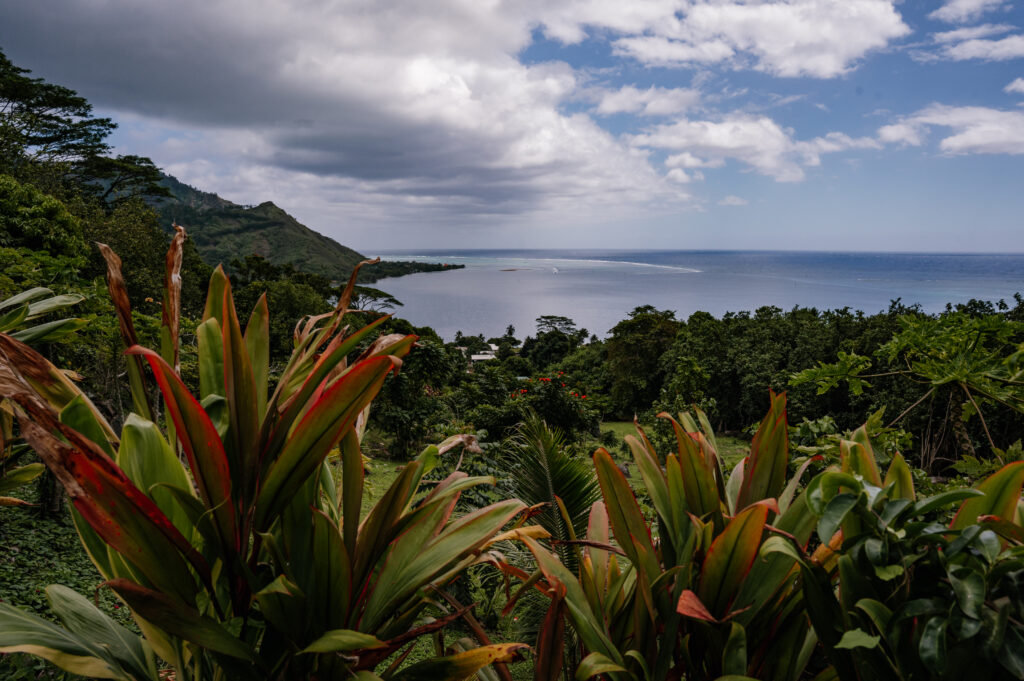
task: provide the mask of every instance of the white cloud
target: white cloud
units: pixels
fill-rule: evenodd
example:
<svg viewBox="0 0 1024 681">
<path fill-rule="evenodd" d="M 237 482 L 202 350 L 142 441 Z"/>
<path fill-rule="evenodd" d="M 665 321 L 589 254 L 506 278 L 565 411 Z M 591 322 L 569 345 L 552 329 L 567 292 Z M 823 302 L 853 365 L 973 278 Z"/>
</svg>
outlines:
<svg viewBox="0 0 1024 681">
<path fill-rule="evenodd" d="M 951 23 L 963 23 L 977 19 L 983 14 L 1007 6 L 1006 0 L 948 0 L 943 6 L 929 14 L 930 18 Z"/>
<path fill-rule="evenodd" d="M 1009 93 L 1024 94 L 1024 78 L 1017 78 L 1010 83 L 1004 88 L 1004 92 Z"/>
<path fill-rule="evenodd" d="M 782 127 L 770 117 L 736 113 L 715 121 L 685 119 L 656 127 L 645 133 L 632 137 L 634 146 L 681 152 L 668 158 L 667 164 L 682 167 L 707 167 L 723 165 L 727 160 L 736 160 L 780 182 L 796 182 L 805 179 L 804 166 L 818 166 L 822 154 L 855 149 L 880 148 L 879 142 L 869 138 L 853 138 L 841 133 L 833 133 L 809 140 L 793 140 L 791 131 Z"/>
<path fill-rule="evenodd" d="M 924 132 L 931 127 L 950 128 L 952 133 L 940 140 L 939 148 L 948 155 L 975 154 L 1024 154 L 1024 112 L 999 110 L 983 107 L 957 107 L 933 104 L 907 117 L 900 122 L 880 129 L 879 136 L 883 141 L 896 142 L 917 146 L 922 145 Z"/>
<path fill-rule="evenodd" d="M 697 105 L 701 97 L 699 91 L 685 88 L 668 88 L 654 87 L 644 90 L 631 86 L 625 86 L 617 90 L 607 90 L 603 92 L 596 111 L 599 114 L 633 113 L 648 116 L 661 116 L 681 113 Z"/>
<path fill-rule="evenodd" d="M 1006 37 L 998 40 L 984 39 L 973 39 L 946 46 L 941 53 L 947 58 L 958 61 L 974 59 L 979 59 L 989 61 L 1001 61 L 1024 57 L 1024 35 L 1019 34 Z"/>
<path fill-rule="evenodd" d="M 923 136 L 924 132 L 920 125 L 910 122 L 904 122 L 884 126 L 879 129 L 878 134 L 878 139 L 882 142 L 888 144 L 899 144 L 905 146 L 920 146 L 923 142 Z"/>
<path fill-rule="evenodd" d="M 789 0 L 785 2 L 738 2 L 734 0 L 694 0 L 674 17 L 665 17 L 648 27 L 644 35 L 627 35 L 614 43 L 617 54 L 633 57 L 646 64 L 667 66 L 729 61 L 736 67 L 747 66 L 781 76 L 835 77 L 852 69 L 857 61 L 871 51 L 879 49 L 910 32 L 890 0 Z"/>
<path fill-rule="evenodd" d="M 956 43 L 967 40 L 983 38 L 1006 33 L 1015 29 L 1014 26 L 1007 24 L 984 24 L 976 26 L 967 27 L 941 32 L 931 34 L 932 39 L 936 42 L 941 44 Z"/>
<path fill-rule="evenodd" d="M 718 205 L 723 206 L 743 206 L 748 205 L 748 201 L 738 196 L 733 195 L 729 195 L 718 201 Z"/>
</svg>

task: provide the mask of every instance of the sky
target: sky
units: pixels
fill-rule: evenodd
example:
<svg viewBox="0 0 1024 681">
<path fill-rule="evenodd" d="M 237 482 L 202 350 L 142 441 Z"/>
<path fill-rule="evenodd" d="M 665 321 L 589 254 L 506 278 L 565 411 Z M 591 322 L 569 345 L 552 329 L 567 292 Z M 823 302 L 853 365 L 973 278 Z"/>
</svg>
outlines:
<svg viewBox="0 0 1024 681">
<path fill-rule="evenodd" d="M 118 153 L 144 154 L 182 181 L 242 204 L 276 203 L 309 226 L 359 250 L 450 248 L 622 248 L 1024 252 L 1024 5 L 1004 0 L 515 0 L 176 0 L 47 0 L 0 3 L 0 46 L 12 61 L 49 81 L 72 87 L 120 125 L 111 139 Z"/>
</svg>

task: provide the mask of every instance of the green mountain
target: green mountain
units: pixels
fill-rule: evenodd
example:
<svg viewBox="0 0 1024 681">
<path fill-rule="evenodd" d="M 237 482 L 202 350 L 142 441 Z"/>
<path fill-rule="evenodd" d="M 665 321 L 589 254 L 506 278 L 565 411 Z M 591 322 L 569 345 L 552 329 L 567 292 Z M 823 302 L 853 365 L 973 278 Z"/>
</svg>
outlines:
<svg viewBox="0 0 1024 681">
<path fill-rule="evenodd" d="M 366 258 L 359 253 L 303 225 L 285 211 L 269 201 L 256 206 L 242 206 L 224 199 L 215 194 L 195 189 L 166 174 L 162 182 L 170 191 L 173 198 L 160 201 L 157 206 L 163 227 L 169 231 L 173 222 L 183 225 L 193 240 L 202 258 L 211 265 L 223 264 L 227 266 L 233 259 L 242 259 L 254 253 L 262 256 L 275 265 L 292 264 L 298 269 L 340 280 L 347 277 L 356 263 Z"/>
</svg>

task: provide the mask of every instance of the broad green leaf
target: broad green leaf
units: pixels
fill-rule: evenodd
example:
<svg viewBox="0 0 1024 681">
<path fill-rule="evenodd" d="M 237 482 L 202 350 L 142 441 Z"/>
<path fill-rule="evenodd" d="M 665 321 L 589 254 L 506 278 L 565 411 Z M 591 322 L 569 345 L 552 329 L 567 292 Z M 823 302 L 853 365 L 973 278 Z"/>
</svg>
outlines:
<svg viewBox="0 0 1024 681">
<path fill-rule="evenodd" d="M 86 598 L 69 588 L 59 585 L 51 585 L 46 588 L 47 598 L 52 609 L 70 632 L 89 642 L 91 646 L 101 647 L 116 663 L 116 667 L 126 669 L 140 679 L 157 677 L 157 670 L 152 651 L 142 638 L 115 622 L 101 611 Z"/>
<path fill-rule="evenodd" d="M 343 652 L 365 649 L 379 648 L 386 647 L 384 643 L 371 635 L 356 631 L 344 629 L 336 629 L 327 632 L 304 649 L 301 653 L 320 653 Z"/>
<path fill-rule="evenodd" d="M 947 654 L 946 633 L 948 622 L 945 618 L 938 616 L 930 618 L 924 626 L 918 645 L 918 651 L 922 661 L 929 670 L 937 676 L 941 676 L 946 668 Z"/>
<path fill-rule="evenodd" d="M 594 455 L 595 466 L 604 501 L 614 536 L 631 562 L 653 579 L 660 573 L 660 569 L 654 560 L 655 552 L 648 527 L 638 505 L 631 487 L 606 450 L 599 448 Z"/>
<path fill-rule="evenodd" d="M 586 681 L 598 675 L 620 672 L 621 673 L 628 673 L 628 670 L 614 662 L 605 656 L 597 652 L 592 652 L 583 659 L 576 670 L 575 677 L 576 681 Z"/>
<path fill-rule="evenodd" d="M 6 604 L 0 602 L 0 653 L 25 653 L 45 659 L 64 670 L 87 677 L 135 681 L 122 671 L 113 667 L 99 656 L 104 653 L 79 637 L 47 621 Z"/>
<path fill-rule="evenodd" d="M 817 530 L 819 539 L 827 545 L 848 514 L 858 504 L 859 496 L 851 493 L 844 493 L 836 496 L 828 503 L 819 521 Z"/>
<path fill-rule="evenodd" d="M 722 652 L 722 671 L 727 675 L 743 675 L 747 670 L 747 637 L 744 628 L 736 622 L 732 622 L 729 634 Z"/>
<path fill-rule="evenodd" d="M 713 470 L 709 465 L 705 457 L 691 436 L 673 419 L 667 414 L 663 413 L 658 415 L 670 421 L 676 436 L 679 465 L 682 473 L 682 480 L 685 496 L 683 500 L 684 509 L 700 517 L 719 512 L 721 503 Z M 666 510 L 671 506 L 666 504 Z"/>
<path fill-rule="evenodd" d="M 0 310 L 6 309 L 10 307 L 20 306 L 38 299 L 53 293 L 50 289 L 42 287 L 35 287 L 0 301 Z"/>
<path fill-rule="evenodd" d="M 14 332 L 10 334 L 13 338 L 27 344 L 56 341 L 73 333 L 87 325 L 89 320 L 75 318 L 68 318 L 48 322 Z"/>
<path fill-rule="evenodd" d="M 42 474 L 45 469 L 45 465 L 41 463 L 32 463 L 10 470 L 0 478 L 0 495 L 22 486 L 30 482 Z"/>
<path fill-rule="evenodd" d="M 257 403 L 257 413 L 261 422 L 265 416 L 268 397 L 269 365 L 270 360 L 269 317 L 266 294 L 262 294 L 250 316 L 245 329 L 245 342 L 249 355 L 250 363 L 252 367 Z"/>
<path fill-rule="evenodd" d="M 230 285 L 225 285 L 223 307 L 222 333 L 225 395 L 227 401 L 230 425 L 224 443 L 233 492 L 239 507 L 248 510 L 255 492 L 260 454 L 259 440 L 260 421 L 254 376 L 249 354 L 236 312 Z"/>
<path fill-rule="evenodd" d="M 834 647 L 840 649 L 850 650 L 858 648 L 867 648 L 869 649 L 877 647 L 881 637 L 879 636 L 872 636 L 860 629 L 855 629 L 846 631 L 838 642 Z"/>
<path fill-rule="evenodd" d="M 963 503 L 950 525 L 951 529 L 962 529 L 977 522 L 978 517 L 982 515 L 991 515 L 1009 521 L 1014 518 L 1024 482 L 1024 460 L 1008 464 L 981 482 L 976 488 L 985 496 L 967 500 Z"/>
<path fill-rule="evenodd" d="M 222 334 L 220 325 L 215 318 L 210 318 L 201 323 L 196 330 L 198 348 L 200 393 L 200 398 L 205 401 L 210 395 L 225 396 Z"/>
<path fill-rule="evenodd" d="M 164 438 L 159 426 L 131 412 L 126 420 L 122 430 L 120 446 L 117 453 L 116 462 L 130 479 L 150 496 L 161 510 L 186 537 L 191 534 L 192 524 L 188 516 L 176 500 L 174 495 L 166 486 L 173 487 L 187 494 L 192 494 L 193 487 L 188 475 L 180 461 Z"/>
</svg>

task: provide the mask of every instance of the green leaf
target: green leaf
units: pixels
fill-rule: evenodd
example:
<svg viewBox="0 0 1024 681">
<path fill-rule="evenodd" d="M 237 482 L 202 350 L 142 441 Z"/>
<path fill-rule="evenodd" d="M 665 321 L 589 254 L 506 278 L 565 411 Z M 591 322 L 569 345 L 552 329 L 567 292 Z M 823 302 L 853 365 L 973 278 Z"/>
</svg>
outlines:
<svg viewBox="0 0 1024 681">
<path fill-rule="evenodd" d="M 759 552 L 769 510 L 768 504 L 759 503 L 749 507 L 733 518 L 718 537 L 711 543 L 701 567 L 698 595 L 711 612 L 720 618 L 725 616 L 741 585 Z"/>
<path fill-rule="evenodd" d="M 745 629 L 736 622 L 732 622 L 729 635 L 722 653 L 722 671 L 727 675 L 743 675 L 747 670 L 747 639 Z"/>
<path fill-rule="evenodd" d="M 946 669 L 947 652 L 946 647 L 946 632 L 948 621 L 941 617 L 931 617 L 924 626 L 918 646 L 918 651 L 922 661 L 933 674 L 941 676 Z"/>
<path fill-rule="evenodd" d="M 977 522 L 978 517 L 982 515 L 991 515 L 1012 522 L 1024 484 L 1024 461 L 1018 461 L 1007 465 L 980 483 L 976 488 L 985 496 L 966 500 L 958 511 L 951 524 L 951 529 L 962 529 Z"/>
<path fill-rule="evenodd" d="M 789 454 L 789 444 L 785 393 L 777 394 L 770 392 L 771 405 L 751 443 L 750 455 L 745 465 L 743 483 L 739 491 L 736 507 L 737 511 L 741 510 L 756 502 L 772 498 L 777 499 L 785 486 Z"/>
<path fill-rule="evenodd" d="M 859 496 L 851 493 L 843 493 L 834 497 L 827 505 L 819 521 L 817 530 L 819 538 L 823 543 L 828 544 L 832 537 L 838 529 L 847 515 L 858 504 Z"/>
<path fill-rule="evenodd" d="M 371 635 L 356 631 L 344 629 L 336 629 L 327 632 L 300 652 L 305 653 L 320 653 L 343 652 L 365 649 L 381 648 L 387 645 Z"/>
<path fill-rule="evenodd" d="M 115 669 L 101 657 L 102 653 L 88 642 L 58 626 L 6 604 L 0 604 L 0 653 L 25 653 L 45 659 L 63 669 L 72 673 L 95 678 L 133 680 L 121 670 Z"/>
<path fill-rule="evenodd" d="M 576 671 L 575 676 L 576 681 L 585 681 L 597 675 L 619 672 L 625 673 L 629 672 L 625 668 L 615 663 L 603 655 L 597 652 L 592 652 L 581 661 Z"/>
<path fill-rule="evenodd" d="M 118 667 L 125 668 L 139 678 L 155 678 L 157 674 L 155 660 L 152 651 L 142 638 L 115 622 L 102 612 L 87 599 L 69 588 L 59 585 L 51 585 L 46 588 L 47 598 L 54 613 L 56 613 L 69 631 L 105 651 Z"/>
<path fill-rule="evenodd" d="M 834 647 L 840 649 L 845 649 L 850 650 L 858 648 L 866 648 L 871 649 L 876 647 L 881 639 L 881 636 L 872 636 L 860 629 L 856 629 L 846 631 L 838 642 Z"/>
<path fill-rule="evenodd" d="M 892 486 L 889 498 L 896 499 L 900 498 L 914 501 L 916 497 L 911 469 L 901 454 L 897 451 L 893 456 L 883 482 L 884 487 Z"/>
<path fill-rule="evenodd" d="M 0 477 L 0 495 L 24 485 L 41 475 L 45 469 L 45 465 L 41 463 L 33 463 L 10 470 L 4 476 Z"/>
<path fill-rule="evenodd" d="M 394 360 L 389 356 L 371 358 L 358 363 L 323 392 L 295 427 L 276 460 L 272 464 L 264 477 L 255 505 L 255 527 L 266 528 L 289 501 L 291 497 L 319 467 L 323 459 L 338 442 L 349 428 L 353 427 L 360 412 L 373 400 L 387 375 L 395 368 Z"/>
<path fill-rule="evenodd" d="M 243 660 L 252 661 L 256 658 L 248 644 L 229 633 L 221 624 L 209 617 L 202 615 L 194 608 L 173 600 L 161 593 L 140 586 L 126 579 L 116 579 L 108 582 L 109 586 L 128 603 L 133 610 L 146 620 L 158 626 L 170 634 L 191 642 L 203 648 Z"/>
</svg>

